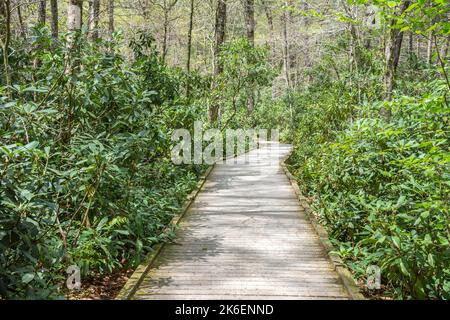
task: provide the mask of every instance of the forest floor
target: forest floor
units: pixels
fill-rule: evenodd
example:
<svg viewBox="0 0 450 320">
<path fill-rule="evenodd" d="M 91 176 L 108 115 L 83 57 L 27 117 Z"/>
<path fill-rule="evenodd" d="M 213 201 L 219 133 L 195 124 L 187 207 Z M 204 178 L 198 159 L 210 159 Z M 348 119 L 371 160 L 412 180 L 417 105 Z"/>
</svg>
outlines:
<svg viewBox="0 0 450 320">
<path fill-rule="evenodd" d="M 131 276 L 134 270 L 130 269 L 131 270 L 119 270 L 109 274 L 88 278 L 82 280 L 82 287 L 80 291 L 72 291 L 67 294 L 66 298 L 70 300 L 114 300 L 120 291 Z"/>
</svg>

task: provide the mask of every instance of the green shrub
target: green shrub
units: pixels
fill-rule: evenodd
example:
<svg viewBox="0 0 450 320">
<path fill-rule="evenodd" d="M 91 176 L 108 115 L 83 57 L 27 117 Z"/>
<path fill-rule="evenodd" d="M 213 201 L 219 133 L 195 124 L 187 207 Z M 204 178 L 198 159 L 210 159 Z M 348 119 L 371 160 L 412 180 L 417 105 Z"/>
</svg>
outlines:
<svg viewBox="0 0 450 320">
<path fill-rule="evenodd" d="M 151 249 L 153 244 L 166 240 L 170 235 L 163 232 L 170 219 L 180 208 L 186 196 L 194 186 L 203 168 L 199 166 L 175 166 L 170 160 L 171 132 L 178 127 L 190 128 L 203 111 L 190 103 L 183 94 L 189 77 L 176 70 L 169 69 L 161 62 L 150 38 L 141 32 L 132 43 L 133 59 L 126 62 L 123 56 L 111 50 L 115 46 L 101 41 L 92 44 L 80 37 L 77 41 L 78 52 L 67 52 L 63 38 L 60 43 L 53 42 L 44 28 L 35 38 L 40 43 L 39 50 L 31 52 L 21 52 L 22 60 L 10 60 L 15 64 L 12 89 L 0 86 L 0 295 L 4 298 L 52 298 L 62 295 L 68 266 L 74 264 L 82 268 L 83 276 L 109 272 L 119 268 L 136 266 Z M 40 60 L 40 68 L 34 79 L 29 79 L 24 66 L 30 66 L 35 58 Z M 66 57 L 78 60 L 75 72 L 67 72 Z M 191 86 L 192 97 L 198 96 L 200 91 L 197 86 Z"/>
<path fill-rule="evenodd" d="M 337 133 L 335 141 L 325 142 L 300 163 L 295 164 L 295 175 L 304 183 L 305 191 L 315 199 L 316 212 L 340 247 L 341 253 L 359 277 L 364 278 L 367 266 L 374 265 L 381 267 L 384 281 L 395 296 L 399 298 L 450 298 L 450 245 L 449 192 L 450 188 L 449 141 L 449 109 L 441 92 L 436 90 L 434 95 L 427 96 L 422 99 L 401 98 L 391 104 L 393 118 L 388 123 L 378 117 L 382 103 L 361 109 L 361 117 L 347 128 Z M 436 88 L 443 87 L 437 82 Z"/>
</svg>

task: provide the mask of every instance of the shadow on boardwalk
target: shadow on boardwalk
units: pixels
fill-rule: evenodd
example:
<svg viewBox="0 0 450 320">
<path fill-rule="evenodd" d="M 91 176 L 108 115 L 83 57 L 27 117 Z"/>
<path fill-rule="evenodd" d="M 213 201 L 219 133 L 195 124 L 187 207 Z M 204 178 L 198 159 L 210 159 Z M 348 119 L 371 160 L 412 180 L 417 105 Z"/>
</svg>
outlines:
<svg viewBox="0 0 450 320">
<path fill-rule="evenodd" d="M 319 241 L 318 237 L 307 219 L 287 178 L 276 160 L 289 154 L 291 146 L 281 144 L 281 148 L 270 148 L 266 146 L 248 154 L 255 160 L 248 164 L 221 164 L 216 166 L 181 223 L 174 243 L 166 245 L 157 258 L 151 270 L 146 276 L 135 294 L 133 299 L 262 299 L 348 299 L 348 295 Z"/>
</svg>

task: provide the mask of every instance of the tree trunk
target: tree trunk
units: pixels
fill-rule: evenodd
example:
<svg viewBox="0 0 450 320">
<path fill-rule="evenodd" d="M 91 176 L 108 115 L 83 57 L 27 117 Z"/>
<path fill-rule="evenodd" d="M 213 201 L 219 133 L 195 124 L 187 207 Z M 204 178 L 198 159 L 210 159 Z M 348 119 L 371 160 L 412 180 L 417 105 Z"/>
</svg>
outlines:
<svg viewBox="0 0 450 320">
<path fill-rule="evenodd" d="M 247 38 L 252 46 L 254 46 L 255 36 L 255 19 L 254 4 L 254 0 L 244 0 L 245 12 L 246 30 L 247 34 Z"/>
<path fill-rule="evenodd" d="M 163 39 L 162 54 L 162 58 L 163 62 L 165 62 L 167 54 L 167 39 L 168 35 L 169 19 L 169 13 L 166 8 L 165 10 L 164 13 L 163 32 Z"/>
<path fill-rule="evenodd" d="M 395 83 L 395 79 L 396 71 L 398 66 L 401 49 L 404 33 L 394 27 L 396 22 L 393 18 L 391 22 L 390 37 L 388 43 L 386 47 L 386 64 L 384 77 L 385 91 L 385 99 L 388 101 L 392 100 L 392 93 Z M 410 6 L 411 1 L 407 0 L 404 0 L 401 5 L 397 14 L 399 16 L 403 14 L 406 9 Z M 385 109 L 382 109 L 381 113 L 388 121 L 391 115 L 389 111 Z"/>
<path fill-rule="evenodd" d="M 247 38 L 250 44 L 254 47 L 255 43 L 255 19 L 254 4 L 254 0 L 244 0 L 245 12 L 246 29 L 247 33 Z M 253 90 L 250 89 L 249 96 L 248 94 L 247 101 L 247 110 L 249 114 L 253 112 L 255 103 L 254 94 Z"/>
<path fill-rule="evenodd" d="M 283 24 L 283 40 L 284 44 L 283 49 L 283 61 L 285 76 L 286 85 L 288 90 L 291 88 L 290 75 L 289 51 L 288 25 L 289 23 L 289 15 L 287 10 L 286 8 L 283 12 L 283 18 L 282 16 Z M 286 2 L 285 1 L 285 6 L 288 7 L 290 3 Z"/>
<path fill-rule="evenodd" d="M 10 0 L 0 0 L 0 24 L 4 26 L 0 30 L 0 44 L 2 49 L 3 55 L 3 63 L 5 84 L 6 84 L 8 88 L 6 90 L 8 97 L 9 95 L 9 86 L 11 85 L 11 77 L 9 71 L 9 47 L 11 35 L 11 25 L 10 4 L 11 6 Z"/>
<path fill-rule="evenodd" d="M 58 5 L 57 0 L 51 0 L 51 29 L 52 37 L 55 39 L 57 39 L 59 35 L 59 27 L 58 23 L 59 19 L 58 14 Z"/>
<path fill-rule="evenodd" d="M 412 54 L 414 53 L 414 39 L 413 32 L 410 32 L 409 35 L 409 53 Z"/>
<path fill-rule="evenodd" d="M 68 9 L 68 13 L 67 26 L 69 33 L 68 38 L 68 42 L 67 46 L 70 51 L 75 50 L 75 39 L 82 26 L 81 27 L 82 0 L 69 0 Z M 70 53 L 68 57 L 70 59 L 68 65 L 66 72 L 68 74 L 72 73 L 74 69 L 78 64 L 76 60 L 72 59 Z"/>
<path fill-rule="evenodd" d="M 100 4 L 100 0 L 90 0 L 89 3 L 89 19 L 88 23 L 89 29 L 89 35 L 91 40 L 94 41 L 98 39 L 99 35 L 98 28 L 99 24 Z"/>
<path fill-rule="evenodd" d="M 214 57 L 214 72 L 215 78 L 223 72 L 223 65 L 220 58 L 221 48 L 225 40 L 226 29 L 227 15 L 227 4 L 226 0 L 218 0 L 217 8 L 216 12 L 215 29 L 215 34 Z M 216 122 L 218 119 L 219 111 L 219 107 L 217 103 L 213 103 L 209 110 L 209 117 L 211 122 Z"/>
<path fill-rule="evenodd" d="M 416 53 L 418 60 L 420 57 L 420 37 L 417 37 L 416 40 Z"/>
<path fill-rule="evenodd" d="M 37 19 L 39 24 L 44 25 L 46 21 L 46 0 L 40 0 L 38 4 L 38 19 Z"/>
<path fill-rule="evenodd" d="M 46 22 L 46 0 L 40 0 L 38 3 L 38 12 L 37 21 L 40 26 L 44 26 Z M 35 70 L 39 69 L 39 68 L 41 64 L 41 60 L 37 58 L 35 58 L 33 62 L 33 69 Z M 37 51 L 40 49 L 40 45 L 35 45 L 33 50 Z M 36 80 L 35 75 L 34 71 L 32 77 L 35 82 Z M 36 101 L 37 95 L 35 92 L 33 96 L 35 101 Z"/>
<path fill-rule="evenodd" d="M 67 28 L 69 33 L 67 43 L 68 52 L 67 57 L 67 62 L 66 75 L 72 76 L 76 74 L 80 64 L 77 53 L 79 48 L 76 44 L 76 39 L 79 35 L 82 27 L 82 10 L 83 0 L 69 0 L 67 12 Z M 61 125 L 59 135 L 62 143 L 66 144 L 70 143 L 74 118 L 74 112 L 72 100 L 70 98 L 69 101 L 66 113 L 67 115 Z M 73 85 L 72 81 L 70 84 Z"/>
<path fill-rule="evenodd" d="M 82 4 L 82 0 L 69 0 L 68 11 L 68 31 L 71 32 L 76 32 L 81 30 L 81 22 Z"/>
<path fill-rule="evenodd" d="M 110 37 L 111 39 L 112 37 L 112 35 L 115 30 L 114 19 L 114 0 L 109 0 L 108 3 L 108 29 Z"/>
<path fill-rule="evenodd" d="M 432 31 L 431 31 L 428 36 L 427 43 L 427 63 L 430 64 L 432 63 L 432 59 L 433 43 L 433 36 Z"/>
<path fill-rule="evenodd" d="M 20 1 L 16 1 L 17 11 L 17 15 L 20 31 L 19 29 L 20 35 L 25 42 L 26 40 L 26 32 L 25 27 L 23 21 L 21 6 Z"/>
<path fill-rule="evenodd" d="M 272 56 L 272 60 L 274 59 L 275 55 L 275 46 L 274 27 L 273 16 L 271 11 L 266 0 L 262 0 L 262 5 L 263 5 L 267 20 L 269 28 L 270 33 L 269 36 L 269 40 Z"/>
<path fill-rule="evenodd" d="M 191 68 L 191 63 L 192 43 L 192 36 L 193 28 L 194 8 L 194 4 L 195 0 L 191 0 L 190 3 L 190 16 L 189 21 L 188 40 L 187 62 L 186 69 L 187 67 L 187 72 L 190 72 Z"/>
<path fill-rule="evenodd" d="M 188 36 L 187 53 L 187 57 L 186 68 L 188 73 L 190 73 L 191 69 L 191 65 L 192 45 L 192 36 L 193 28 L 194 8 L 195 0 L 191 0 L 190 3 L 190 10 L 189 23 Z M 186 86 L 186 94 L 189 99 L 190 96 L 190 87 L 191 89 L 190 81 L 187 81 Z"/>
<path fill-rule="evenodd" d="M 273 18 L 273 14 L 271 9 L 267 0 L 262 0 L 262 4 L 264 9 L 267 20 L 268 25 L 270 34 L 269 35 L 269 45 L 271 50 L 271 54 L 270 61 L 271 65 L 274 66 L 276 62 L 275 63 L 276 53 L 276 48 L 275 35 Z M 276 95 L 276 88 L 275 81 L 272 85 L 272 98 L 275 99 Z"/>
</svg>

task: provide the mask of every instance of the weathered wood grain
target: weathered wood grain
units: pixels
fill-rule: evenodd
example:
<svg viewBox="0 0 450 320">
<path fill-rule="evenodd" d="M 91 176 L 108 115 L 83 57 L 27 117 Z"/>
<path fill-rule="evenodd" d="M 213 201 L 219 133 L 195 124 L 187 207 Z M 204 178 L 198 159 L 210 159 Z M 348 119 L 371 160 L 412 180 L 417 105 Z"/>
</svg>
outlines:
<svg viewBox="0 0 450 320">
<path fill-rule="evenodd" d="M 180 299 L 184 300 L 225 299 L 258 299 L 262 300 L 281 299 L 349 299 L 348 294 L 305 214 L 289 181 L 279 164 L 279 160 L 290 152 L 290 146 L 270 144 L 246 154 L 251 163 L 244 163 L 244 157 L 238 157 L 237 163 L 217 164 L 181 223 L 174 243 L 165 246 L 154 263 L 153 269 L 148 273 L 134 296 L 134 299 Z"/>
</svg>

